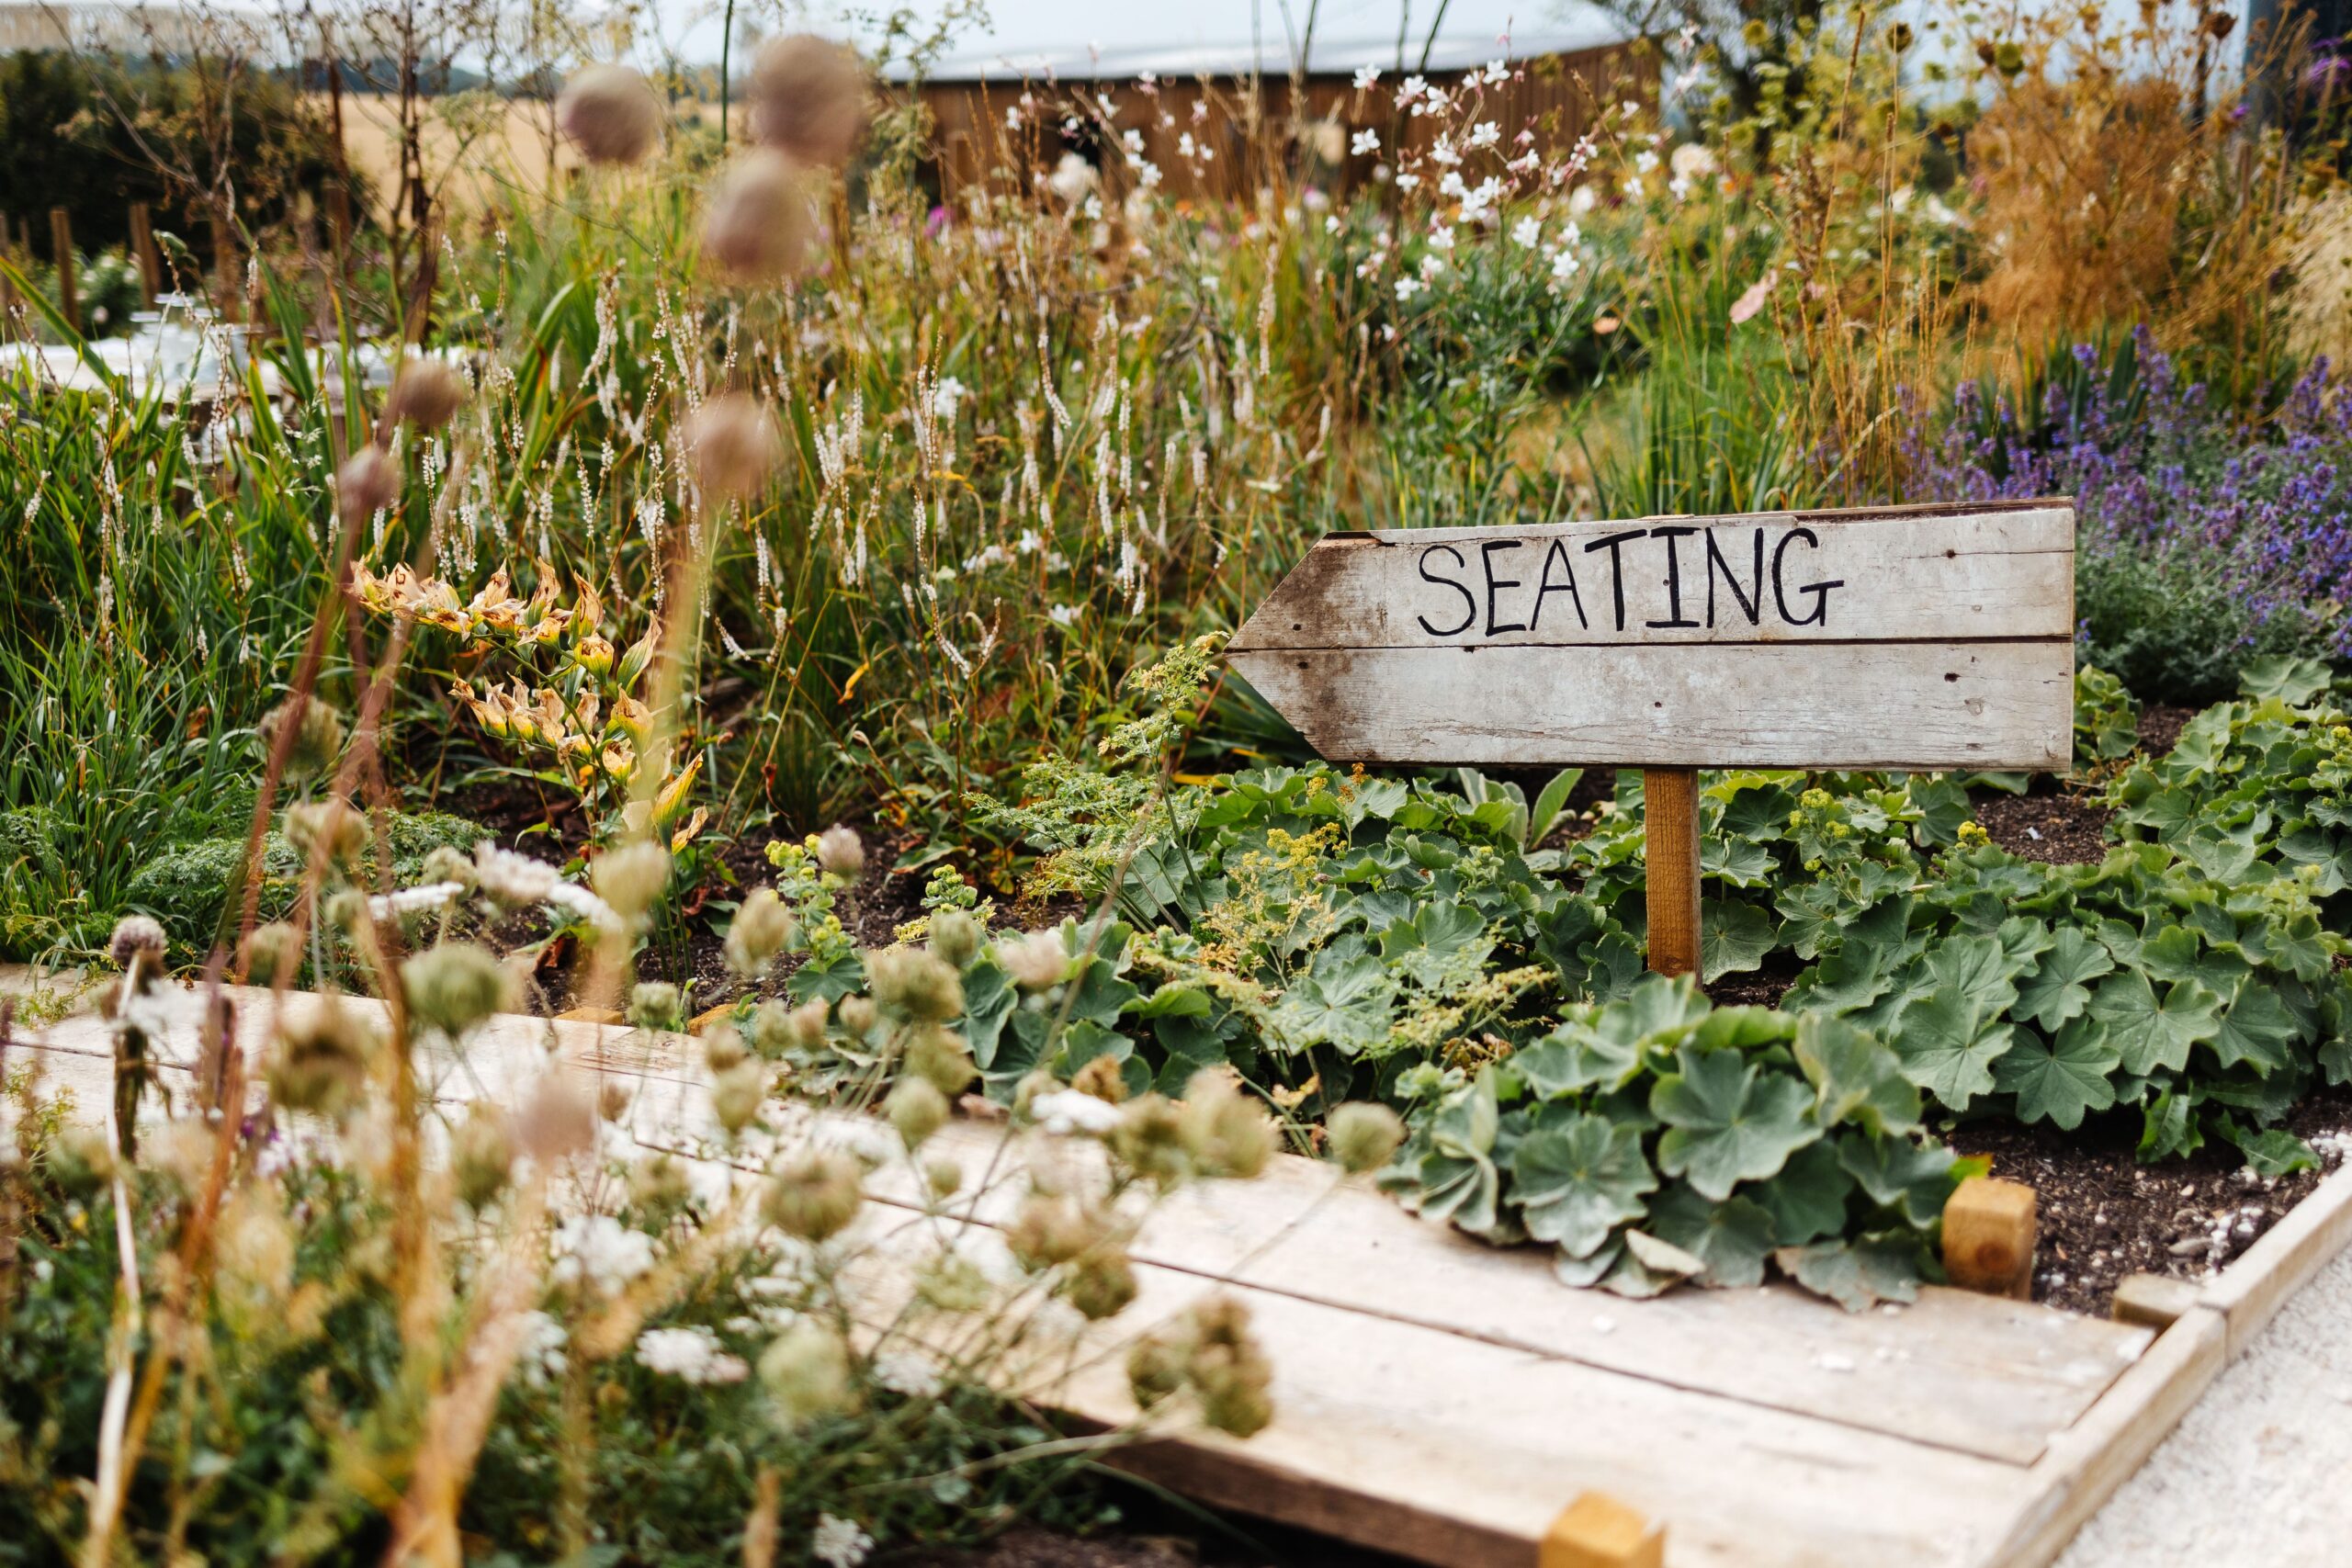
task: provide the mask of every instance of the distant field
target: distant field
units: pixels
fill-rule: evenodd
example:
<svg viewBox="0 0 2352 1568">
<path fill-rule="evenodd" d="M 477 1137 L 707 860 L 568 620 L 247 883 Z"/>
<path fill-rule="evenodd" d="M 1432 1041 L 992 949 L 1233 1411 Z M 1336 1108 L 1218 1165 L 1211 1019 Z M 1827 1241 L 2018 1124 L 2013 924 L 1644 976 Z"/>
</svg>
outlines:
<svg viewBox="0 0 2352 1568">
<path fill-rule="evenodd" d="M 424 129 L 427 167 L 435 174 L 457 164 L 446 188 L 446 199 L 470 206 L 512 190 L 537 195 L 547 189 L 551 165 L 557 180 L 582 164 L 573 150 L 552 132 L 552 104 L 532 100 L 512 100 L 503 105 L 502 117 L 487 123 L 470 103 L 455 114 L 434 113 Z M 390 97 L 350 94 L 344 96 L 345 155 L 368 178 L 381 202 L 396 187 L 398 174 L 397 101 Z M 715 118 L 716 106 L 687 103 L 674 106 L 672 113 L 684 118 Z"/>
</svg>

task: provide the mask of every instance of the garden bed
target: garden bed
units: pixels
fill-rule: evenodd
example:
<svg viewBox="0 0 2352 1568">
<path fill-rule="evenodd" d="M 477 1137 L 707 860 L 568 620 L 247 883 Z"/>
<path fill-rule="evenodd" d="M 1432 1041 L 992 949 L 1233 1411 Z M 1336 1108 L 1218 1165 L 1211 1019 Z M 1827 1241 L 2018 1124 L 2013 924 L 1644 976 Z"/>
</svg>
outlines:
<svg viewBox="0 0 2352 1568">
<path fill-rule="evenodd" d="M 2014 1565 L 2043 1563 L 2181 1414 L 2236 1344 L 2352 1235 L 2352 1177 L 2339 1177 L 2220 1279 L 2164 1334 L 2040 1306 L 1929 1287 L 1916 1305 L 1849 1314 L 1784 1284 L 1746 1291 L 1678 1291 L 1646 1303 L 1562 1287 L 1540 1253 L 1491 1247 L 1413 1218 L 1325 1164 L 1282 1156 L 1261 1180 L 1189 1190 L 1153 1214 L 1132 1248 L 1143 1292 L 1061 1401 L 1080 1424 L 1127 1419 L 1132 1408 L 1113 1351 L 1215 1289 L 1245 1300 L 1276 1371 L 1274 1424 L 1248 1441 L 1187 1435 L 1118 1452 L 1117 1463 L 1201 1500 L 1445 1564 L 1524 1564 L 1566 1504 L 1587 1488 L 1606 1490 L 1668 1526 L 1676 1562 Z M 698 1153 L 711 1127 L 704 1071 L 691 1041 L 511 1017 L 492 1023 L 437 1091 L 456 1098 L 511 1092 L 552 1042 L 565 1063 L 633 1087 L 628 1131 L 641 1147 Z M 104 1102 L 113 1055 L 100 1020 L 62 1023 L 34 1048 L 87 1115 Z M 933 1150 L 976 1170 L 1005 1157 L 1001 1125 L 958 1122 L 938 1134 Z M 1082 1555 L 1034 1561 L 1142 1567 L 1141 1543 L 1062 1543 Z M 240 1040 L 252 1053 L 272 1035 L 267 993 L 239 990 Z M 873 1190 L 876 1225 L 934 1223 L 884 1180 Z M 985 1205 L 965 1219 L 1001 1223 Z"/>
</svg>

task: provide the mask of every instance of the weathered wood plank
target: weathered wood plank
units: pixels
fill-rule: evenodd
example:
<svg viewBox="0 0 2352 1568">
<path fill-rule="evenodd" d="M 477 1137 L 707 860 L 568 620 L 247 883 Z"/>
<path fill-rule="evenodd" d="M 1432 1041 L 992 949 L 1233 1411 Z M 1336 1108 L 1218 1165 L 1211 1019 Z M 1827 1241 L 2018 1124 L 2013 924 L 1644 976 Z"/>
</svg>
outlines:
<svg viewBox="0 0 2352 1568">
<path fill-rule="evenodd" d="M 2064 769 L 2071 763 L 2074 658 L 2072 642 L 1758 644 L 1555 649 L 1526 647 L 1242 650 L 1230 662 L 1327 757 L 1334 761 L 1477 764 L 1562 763 L 1713 767 Z"/>
<path fill-rule="evenodd" d="M 2146 1459 L 2207 1388 L 2227 1361 L 2228 1326 L 2220 1312 L 2199 1307 L 2184 1315 L 2160 1336 L 2152 1348 L 2086 1416 L 2054 1439 L 2051 1452 L 2028 1472 L 2030 1502 L 1996 1546 L 1981 1560 L 1985 1568 L 2044 1568 L 2114 1492 Z"/>
<path fill-rule="evenodd" d="M 2222 1314 L 2227 1320 L 2229 1353 L 2234 1357 L 2267 1325 L 2286 1300 L 2352 1244 L 2352 1168 L 2343 1168 L 2324 1179 L 2278 1223 L 2204 1288 L 2199 1303 Z"/>
<path fill-rule="evenodd" d="M 1585 522 L 1506 528 L 1395 530 L 1331 536 L 1317 545 L 1233 637 L 1236 652 L 1295 649 L 1997 639 L 2071 639 L 2075 521 L 2071 503 L 2044 502 L 1980 508 L 1932 508 Z"/>
</svg>

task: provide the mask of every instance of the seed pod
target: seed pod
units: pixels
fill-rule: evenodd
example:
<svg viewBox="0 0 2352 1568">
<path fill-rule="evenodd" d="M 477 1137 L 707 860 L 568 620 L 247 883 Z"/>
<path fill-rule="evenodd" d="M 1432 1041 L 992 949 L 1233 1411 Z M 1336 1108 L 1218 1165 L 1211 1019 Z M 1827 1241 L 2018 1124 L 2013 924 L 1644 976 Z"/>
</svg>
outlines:
<svg viewBox="0 0 2352 1568">
<path fill-rule="evenodd" d="M 290 924 L 279 920 L 256 927 L 245 939 L 242 953 L 246 983 L 258 986 L 274 986 L 281 976 L 290 983 L 298 975 L 301 955 L 296 932 Z"/>
<path fill-rule="evenodd" d="M 286 772 L 293 777 L 308 777 L 321 774 L 332 768 L 342 753 L 346 737 L 340 711 L 315 696 L 306 698 L 291 697 L 266 712 L 256 728 L 266 749 L 274 753 L 282 729 L 290 721 L 297 727 L 287 755 Z"/>
<path fill-rule="evenodd" d="M 884 1104 L 885 1113 L 910 1150 L 917 1148 L 942 1127 L 949 1117 L 949 1106 L 946 1098 L 933 1083 L 918 1076 L 901 1077 L 893 1087 Z"/>
<path fill-rule="evenodd" d="M 715 1077 L 725 1076 L 748 1059 L 739 1030 L 729 1023 L 719 1021 L 705 1030 L 703 1039 L 706 1060 Z"/>
<path fill-rule="evenodd" d="M 370 442 L 355 451 L 338 469 L 336 479 L 337 506 L 345 525 L 356 527 L 365 525 L 378 512 L 392 506 L 399 497 L 401 482 L 400 467 L 384 448 Z"/>
<path fill-rule="evenodd" d="M 853 1156 L 839 1151 L 820 1151 L 802 1156 L 777 1175 L 766 1192 L 763 1206 L 769 1221 L 790 1235 L 810 1242 L 823 1242 L 847 1226 L 854 1218 L 863 1201 L 862 1172 Z"/>
<path fill-rule="evenodd" d="M 837 168 L 846 163 L 864 135 L 869 113 L 865 72 L 854 49 L 805 32 L 775 39 L 757 54 L 750 83 L 751 125 L 754 138 L 806 164 Z"/>
<path fill-rule="evenodd" d="M 967 911 L 943 908 L 932 917 L 928 945 L 946 963 L 959 970 L 970 963 L 985 938 L 985 930 L 980 921 Z"/>
<path fill-rule="evenodd" d="M 686 423 L 685 437 L 698 483 L 707 500 L 717 504 L 754 495 L 768 483 L 781 461 L 782 448 L 773 417 L 763 406 L 747 395 L 731 393 L 709 400 L 695 412 Z"/>
<path fill-rule="evenodd" d="M 1021 989 L 1031 993 L 1042 992 L 1062 983 L 1069 976 L 1072 960 L 1059 931 L 1046 930 L 1031 932 L 1011 942 L 1000 941 L 996 948 L 998 958 Z"/>
<path fill-rule="evenodd" d="M 816 856 L 821 871 L 854 883 L 862 875 L 865 860 L 864 845 L 857 832 L 845 825 L 837 824 L 818 836 Z"/>
<path fill-rule="evenodd" d="M 411 1016 L 453 1040 L 462 1037 L 509 1003 L 512 976 L 497 958 L 481 946 L 468 942 L 443 942 L 405 961 L 401 971 L 403 993 Z"/>
<path fill-rule="evenodd" d="M 1123 1253 L 1106 1250 L 1090 1253 L 1077 1263 L 1062 1284 L 1061 1293 L 1080 1314 L 1093 1322 L 1115 1315 L 1134 1300 L 1137 1292 L 1137 1280 L 1130 1262 Z"/>
<path fill-rule="evenodd" d="M 945 1096 L 959 1095 L 978 1075 L 978 1069 L 963 1038 L 935 1022 L 917 1030 L 907 1046 L 904 1060 L 905 1072 L 925 1079 Z"/>
<path fill-rule="evenodd" d="M 854 1398 L 847 1348 L 837 1334 L 805 1316 L 793 1324 L 764 1352 L 759 1361 L 759 1377 L 781 1424 L 794 1428 L 825 1415 L 847 1408 Z"/>
<path fill-rule="evenodd" d="M 622 917 L 633 919 L 643 915 L 667 887 L 672 869 L 672 853 L 662 844 L 650 840 L 638 840 L 613 849 L 598 856 L 591 867 L 591 883 L 597 894 Z"/>
<path fill-rule="evenodd" d="M 956 971 L 933 953 L 920 949 L 895 947 L 866 953 L 865 965 L 874 1002 L 885 1010 L 908 1020 L 938 1021 L 955 1018 L 962 1012 L 965 1003 L 961 980 Z"/>
<path fill-rule="evenodd" d="M 750 980 L 763 973 L 793 936 L 796 925 L 791 912 L 772 887 L 762 887 L 746 896 L 730 925 L 724 944 L 724 960 L 735 974 Z"/>
<path fill-rule="evenodd" d="M 712 1111 L 725 1132 L 731 1136 L 739 1135 L 755 1120 L 766 1096 L 765 1072 L 760 1064 L 745 1058 L 718 1077 L 710 1090 Z"/>
<path fill-rule="evenodd" d="M 650 981 L 638 983 L 632 989 L 628 1010 L 628 1021 L 639 1029 L 675 1030 L 682 1023 L 681 996 L 677 987 L 666 982 Z"/>
<path fill-rule="evenodd" d="M 366 1099 L 370 1060 L 376 1043 L 369 1025 L 332 993 L 324 994 L 307 1006 L 293 1010 L 282 1024 L 268 1076 L 272 1098 L 288 1108 L 340 1120 L 357 1109 Z"/>
<path fill-rule="evenodd" d="M 771 282 L 801 276 L 811 266 L 818 225 L 809 180 L 783 153 L 764 149 L 743 154 L 720 174 L 707 208 L 702 236 L 704 254 L 723 275 L 741 282 Z"/>
<path fill-rule="evenodd" d="M 637 163 L 652 148 L 659 135 L 663 108 L 650 84 L 634 68 L 605 62 L 586 66 L 571 76 L 557 101 L 557 118 L 560 129 L 590 162 L 611 164 Z"/>
<path fill-rule="evenodd" d="M 404 364 L 395 378 L 385 405 L 386 416 L 421 430 L 436 430 L 448 423 L 463 401 L 467 392 L 462 377 L 438 359 L 413 358 Z"/>
<path fill-rule="evenodd" d="M 134 960 L 142 956 L 160 963 L 167 950 L 168 940 L 162 925 L 152 917 L 135 914 L 123 917 L 114 929 L 108 945 L 109 955 L 119 967 L 129 968 Z"/>
<path fill-rule="evenodd" d="M 1406 1129 L 1394 1110 L 1374 1103 L 1351 1101 L 1333 1108 L 1327 1119 L 1329 1150 L 1345 1171 L 1352 1176 L 1385 1167 L 1404 1140 Z"/>
<path fill-rule="evenodd" d="M 366 846 L 367 833 L 365 818 L 339 796 L 331 796 L 326 799 L 298 804 L 288 810 L 286 822 L 288 835 L 294 846 L 307 857 L 322 852 L 330 861 L 354 861 Z"/>
<path fill-rule="evenodd" d="M 1182 1112 L 1184 1140 L 1199 1174 L 1214 1178 L 1249 1179 L 1261 1171 L 1273 1150 L 1276 1131 L 1262 1108 L 1243 1094 L 1231 1072 L 1209 1069 L 1195 1075 L 1187 1087 Z"/>
<path fill-rule="evenodd" d="M 502 1117 L 494 1109 L 478 1100 L 452 1134 L 450 1165 L 459 1198 L 476 1212 L 486 1206 L 503 1190 L 510 1175 L 514 1151 Z"/>
</svg>

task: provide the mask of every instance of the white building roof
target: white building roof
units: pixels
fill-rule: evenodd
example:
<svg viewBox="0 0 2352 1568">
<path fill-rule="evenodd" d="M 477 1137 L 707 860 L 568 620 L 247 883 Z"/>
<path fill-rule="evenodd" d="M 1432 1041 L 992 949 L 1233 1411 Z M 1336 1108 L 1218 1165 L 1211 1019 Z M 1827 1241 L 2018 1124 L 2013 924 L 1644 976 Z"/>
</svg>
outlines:
<svg viewBox="0 0 2352 1568">
<path fill-rule="evenodd" d="M 1522 59 L 1585 50 L 1626 40 L 1633 29 L 1598 6 L 1577 0 L 1290 0 L 1287 9 L 1276 0 L 1194 0 L 1183 5 L 1139 4 L 1127 0 L 1016 0 L 991 7 L 998 19 L 958 39 L 926 74 L 933 82 L 1032 77 L 1126 79 L 1150 73 L 1165 78 L 1288 73 L 1303 44 L 1309 73 L 1345 74 L 1369 63 L 1393 74 L 1401 70 L 1453 71 L 1499 59 Z M 1301 37 L 1310 7 L 1317 13 L 1311 44 Z"/>
</svg>

